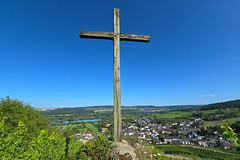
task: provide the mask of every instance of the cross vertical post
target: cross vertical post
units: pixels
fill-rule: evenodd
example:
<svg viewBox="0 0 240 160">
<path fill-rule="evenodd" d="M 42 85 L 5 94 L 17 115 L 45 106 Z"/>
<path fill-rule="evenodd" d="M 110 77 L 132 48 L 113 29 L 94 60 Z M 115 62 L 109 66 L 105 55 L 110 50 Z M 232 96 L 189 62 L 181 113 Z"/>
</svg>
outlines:
<svg viewBox="0 0 240 160">
<path fill-rule="evenodd" d="M 119 10 L 118 8 L 114 8 L 114 57 L 113 55 L 114 59 L 114 139 L 118 141 L 119 142 L 121 142 L 121 130 L 122 126 L 121 121 L 121 99 L 120 80 L 120 36 L 119 17 Z"/>
</svg>

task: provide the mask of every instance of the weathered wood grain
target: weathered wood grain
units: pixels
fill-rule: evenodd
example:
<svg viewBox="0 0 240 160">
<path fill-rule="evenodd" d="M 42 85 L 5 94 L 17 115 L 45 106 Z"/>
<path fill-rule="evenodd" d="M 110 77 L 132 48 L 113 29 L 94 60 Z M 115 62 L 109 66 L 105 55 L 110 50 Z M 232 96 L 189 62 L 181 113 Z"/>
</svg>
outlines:
<svg viewBox="0 0 240 160">
<path fill-rule="evenodd" d="M 80 31 L 79 35 L 81 38 L 85 38 L 102 39 L 106 39 L 113 40 L 114 38 L 114 33 L 112 32 L 106 32 L 90 31 Z M 145 42 L 149 42 L 150 40 L 150 36 L 145 35 L 141 35 L 129 34 L 120 33 L 120 40 L 123 41 L 132 41 Z"/>
<path fill-rule="evenodd" d="M 82 38 L 86 38 L 101 39 L 108 39 L 113 40 L 113 32 L 105 32 L 89 31 L 80 31 L 79 36 Z"/>
<path fill-rule="evenodd" d="M 120 40 L 123 41 L 132 41 L 145 42 L 149 42 L 150 40 L 150 36 L 145 35 L 141 35 L 129 34 L 120 33 Z"/>
<path fill-rule="evenodd" d="M 121 132 L 122 128 L 121 119 L 121 99 L 120 80 L 120 31 L 119 22 L 119 9 L 115 8 L 114 9 L 114 135 L 115 141 L 121 142 Z"/>
</svg>

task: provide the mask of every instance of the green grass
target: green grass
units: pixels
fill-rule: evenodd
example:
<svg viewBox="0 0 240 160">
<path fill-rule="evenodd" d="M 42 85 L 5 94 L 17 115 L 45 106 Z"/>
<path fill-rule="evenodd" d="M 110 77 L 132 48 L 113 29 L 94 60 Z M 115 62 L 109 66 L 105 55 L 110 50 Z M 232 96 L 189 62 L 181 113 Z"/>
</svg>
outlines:
<svg viewBox="0 0 240 160">
<path fill-rule="evenodd" d="M 71 129 L 78 126 L 77 124 L 73 124 L 72 126 L 71 124 Z"/>
<path fill-rule="evenodd" d="M 153 114 L 153 117 L 155 115 L 159 118 L 175 118 L 184 116 L 188 116 L 192 115 L 193 112 L 186 112 L 180 111 L 176 111 L 174 112 L 170 112 L 161 114 L 157 113 L 159 114 Z"/>
<path fill-rule="evenodd" d="M 153 116 L 157 116 L 157 118 L 161 118 L 164 119 L 168 118 L 172 119 L 182 117 L 188 117 L 192 116 L 193 113 L 200 113 L 200 112 L 204 114 L 214 113 L 219 109 L 212 109 L 214 110 L 210 110 L 196 111 L 176 111 L 164 113 L 159 113 L 151 115 Z"/>
<path fill-rule="evenodd" d="M 209 126 L 219 126 L 224 123 L 222 122 L 224 121 L 220 120 L 218 121 L 206 121 L 205 120 L 204 125 Z M 229 124 L 231 124 L 237 121 L 240 121 L 240 117 L 236 117 L 238 118 L 233 118 L 225 119 L 224 122 L 228 121 L 226 122 Z"/>
<path fill-rule="evenodd" d="M 113 112 L 113 110 L 98 110 L 94 112 L 98 113 L 104 113 Z"/>
<path fill-rule="evenodd" d="M 93 125 L 91 123 L 88 123 L 84 124 L 87 129 L 92 131 L 94 133 L 98 133 L 99 132 L 97 128 Z"/>
<path fill-rule="evenodd" d="M 205 114 L 214 113 L 220 109 L 213 109 L 211 110 L 203 110 L 199 112 L 201 112 Z"/>
</svg>

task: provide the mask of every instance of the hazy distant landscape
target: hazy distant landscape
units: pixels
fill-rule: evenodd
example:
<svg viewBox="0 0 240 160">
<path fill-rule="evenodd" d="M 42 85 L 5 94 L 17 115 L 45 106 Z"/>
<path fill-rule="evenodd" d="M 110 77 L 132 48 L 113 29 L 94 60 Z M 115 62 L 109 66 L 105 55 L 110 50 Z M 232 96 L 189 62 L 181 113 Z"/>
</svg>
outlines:
<svg viewBox="0 0 240 160">
<path fill-rule="evenodd" d="M 221 126 L 230 125 L 236 134 L 240 135 L 240 100 L 234 100 L 225 102 L 203 105 L 186 105 L 164 106 L 122 106 L 122 117 L 123 135 L 130 143 L 134 137 L 140 143 L 145 143 L 149 145 L 152 145 L 164 153 L 170 155 L 179 155 L 190 158 L 196 156 L 205 159 L 230 159 L 236 159 L 240 158 L 240 154 L 237 153 L 239 149 L 234 143 L 227 139 L 224 139 L 223 130 Z M 94 134 L 107 132 L 112 133 L 113 131 L 113 106 L 92 106 L 90 107 L 58 108 L 47 110 L 43 110 L 42 114 L 46 116 L 51 122 L 60 122 L 61 124 L 52 123 L 53 126 L 66 128 L 67 127 L 71 130 L 73 134 L 81 133 L 83 135 L 89 131 Z M 85 136 L 78 136 L 81 141 L 86 141 Z M 78 120 L 87 120 L 87 122 L 75 122 Z M 88 122 L 92 119 L 95 122 Z M 67 124 L 62 123 L 67 121 Z M 96 122 L 95 119 L 99 119 Z"/>
<path fill-rule="evenodd" d="M 239 108 L 240 100 L 231 101 L 206 105 L 185 105 L 163 106 L 122 106 L 123 119 L 131 119 L 138 118 L 146 116 L 153 117 L 155 121 L 164 122 L 168 122 L 186 120 L 190 120 L 196 118 L 202 118 L 205 122 L 207 126 L 213 126 L 220 125 L 223 119 L 224 120 L 231 124 L 239 120 L 240 115 Z M 93 119 L 97 118 L 101 118 L 103 120 L 109 120 L 109 122 L 113 120 L 113 106 L 91 106 L 89 107 L 76 107 L 72 108 L 70 107 L 66 108 L 62 108 L 46 109 L 41 110 L 44 115 L 48 117 L 53 121 L 65 121 L 65 120 L 69 121 L 89 119 L 89 117 L 93 118 Z"/>
</svg>

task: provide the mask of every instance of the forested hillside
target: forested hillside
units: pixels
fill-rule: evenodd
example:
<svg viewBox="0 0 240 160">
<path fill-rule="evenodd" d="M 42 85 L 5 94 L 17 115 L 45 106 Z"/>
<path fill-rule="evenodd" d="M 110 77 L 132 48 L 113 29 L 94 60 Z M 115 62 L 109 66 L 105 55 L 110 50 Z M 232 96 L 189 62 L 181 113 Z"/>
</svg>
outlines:
<svg viewBox="0 0 240 160">
<path fill-rule="evenodd" d="M 200 108 L 200 110 L 204 110 L 219 109 L 234 108 L 240 108 L 240 100 L 231 100 L 233 101 L 229 101 L 218 103 L 217 103 L 206 105 Z"/>
</svg>

